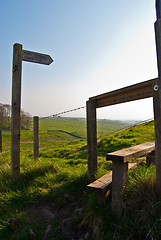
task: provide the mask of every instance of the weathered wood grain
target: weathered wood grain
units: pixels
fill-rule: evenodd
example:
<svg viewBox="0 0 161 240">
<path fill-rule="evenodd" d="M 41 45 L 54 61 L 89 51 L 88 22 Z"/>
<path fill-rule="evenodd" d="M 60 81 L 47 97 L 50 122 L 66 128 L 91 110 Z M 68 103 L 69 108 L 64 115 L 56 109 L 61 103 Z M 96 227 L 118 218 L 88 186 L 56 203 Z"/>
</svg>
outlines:
<svg viewBox="0 0 161 240">
<path fill-rule="evenodd" d="M 111 189 L 112 185 L 111 186 L 112 182 L 112 171 L 110 171 L 110 172 L 106 174 L 100 178 L 96 180 L 88 185 L 87 184 L 87 188 L 89 191 L 102 192 L 102 193 L 106 192 L 106 191 Z"/>
<path fill-rule="evenodd" d="M 147 143 L 140 144 L 133 147 L 131 147 L 117 151 L 110 153 L 107 154 L 106 157 L 107 160 L 111 160 L 113 161 L 112 166 L 112 211 L 118 216 L 116 217 L 121 217 L 122 211 L 122 203 L 123 205 L 122 198 L 122 193 L 123 187 L 126 183 L 128 175 L 128 161 L 145 155 L 151 153 L 155 148 L 155 143 L 153 142 L 145 142 Z"/>
<path fill-rule="evenodd" d="M 17 179 L 19 177 L 20 173 L 20 118 L 21 98 L 21 81 L 22 61 L 22 46 L 23 45 L 15 43 L 13 47 L 13 60 L 12 79 L 12 107 L 11 126 L 11 176 L 13 180 Z"/>
<path fill-rule="evenodd" d="M 110 171 L 110 172 L 106 174 L 100 178 L 96 180 L 88 185 L 87 186 L 87 190 L 91 191 L 100 192 L 104 193 L 105 192 L 111 189 L 112 187 L 112 171 Z M 129 170 L 137 166 L 137 163 L 129 163 L 128 166 L 128 170 Z"/>
<path fill-rule="evenodd" d="M 123 163 L 121 162 L 115 162 L 115 160 L 112 164 L 112 212 L 116 214 L 118 218 L 120 218 L 122 213 L 122 205 L 123 203 L 122 198 L 122 194 L 123 186 L 126 184 L 128 176 L 128 162 Z"/>
<path fill-rule="evenodd" d="M 96 116 L 96 106 L 95 101 L 87 101 L 87 134 L 88 152 L 88 175 L 90 179 L 94 179 L 96 171 L 97 171 L 97 133 Z"/>
<path fill-rule="evenodd" d="M 98 108 L 108 106 L 131 101 L 138 100 L 151 97 L 153 96 L 153 84 L 159 79 L 155 78 L 154 79 L 143 82 L 136 84 L 123 88 L 113 91 L 109 92 L 99 95 L 89 98 L 89 100 L 95 100 L 96 102 L 96 107 Z"/>
<path fill-rule="evenodd" d="M 159 195 L 160 194 L 161 196 L 161 19 L 158 19 L 155 23 L 155 30 L 156 46 L 157 56 L 158 74 L 158 79 L 157 84 L 158 88 L 154 91 L 153 92 L 154 112 L 155 130 L 155 140 L 156 148 L 155 152 L 156 168 L 156 189 Z"/>
<path fill-rule="evenodd" d="M 141 144 L 128 148 L 117 151 L 111 153 L 107 153 L 106 158 L 106 160 L 116 161 L 124 163 L 125 162 L 129 161 L 129 160 L 137 158 L 143 156 L 148 153 L 154 150 L 155 148 L 155 143 L 153 142 L 148 142 Z"/>
</svg>

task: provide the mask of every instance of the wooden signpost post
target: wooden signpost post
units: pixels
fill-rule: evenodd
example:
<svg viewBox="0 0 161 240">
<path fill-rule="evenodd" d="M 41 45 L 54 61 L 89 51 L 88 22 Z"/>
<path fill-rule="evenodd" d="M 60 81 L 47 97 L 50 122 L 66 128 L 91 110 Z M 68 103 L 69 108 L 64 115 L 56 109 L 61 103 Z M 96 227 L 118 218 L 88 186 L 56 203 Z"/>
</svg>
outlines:
<svg viewBox="0 0 161 240">
<path fill-rule="evenodd" d="M 48 55 L 43 54 L 29 51 L 23 50 L 21 44 L 15 43 L 13 47 L 13 59 L 12 80 L 12 106 L 11 127 L 11 176 L 13 180 L 17 179 L 19 177 L 20 173 L 20 119 L 21 99 L 21 79 L 22 65 L 22 61 L 26 61 L 31 62 L 42 64 L 49 65 L 53 62 L 52 58 Z"/>
<path fill-rule="evenodd" d="M 17 179 L 15 178 L 19 177 L 20 171 L 20 114 L 21 94 L 21 79 L 22 59 L 22 45 L 18 44 L 15 44 L 13 48 L 13 60 L 12 79 L 12 107 L 11 126 L 11 175 L 12 179 Z"/>
</svg>

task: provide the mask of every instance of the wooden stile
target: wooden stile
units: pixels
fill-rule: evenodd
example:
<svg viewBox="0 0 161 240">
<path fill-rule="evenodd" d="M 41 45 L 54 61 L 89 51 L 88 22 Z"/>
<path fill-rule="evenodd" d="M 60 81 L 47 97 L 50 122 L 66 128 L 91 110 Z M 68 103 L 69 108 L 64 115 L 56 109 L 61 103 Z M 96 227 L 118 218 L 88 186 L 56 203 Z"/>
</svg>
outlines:
<svg viewBox="0 0 161 240">
<path fill-rule="evenodd" d="M 147 155 L 150 157 L 148 154 L 151 154 L 155 149 L 155 143 L 153 142 L 148 142 L 141 144 L 131 147 L 113 152 L 114 153 L 107 153 L 106 158 L 108 160 L 112 160 L 112 211 L 119 217 L 121 217 L 122 211 L 122 207 L 123 203 L 122 198 L 122 194 L 123 186 L 126 184 L 128 176 L 128 161 L 132 160 L 133 159 Z M 153 161 L 154 159 L 154 152 L 153 154 Z"/>
<path fill-rule="evenodd" d="M 91 183 L 87 186 L 87 189 L 97 194 L 99 204 L 105 203 L 105 200 L 111 189 L 112 191 L 112 210 L 120 219 L 122 212 L 122 208 L 123 204 L 122 193 L 123 188 L 127 181 L 128 175 L 128 170 L 135 168 L 137 165 L 137 163 L 129 163 L 130 160 L 140 157 L 144 156 L 151 159 L 147 159 L 147 163 L 149 164 L 156 161 L 154 161 L 155 157 L 155 143 L 153 142 L 148 142 L 141 144 L 131 147 L 119 150 L 111 153 L 107 153 L 106 158 L 107 161 L 112 159 L 112 171 Z"/>
<path fill-rule="evenodd" d="M 157 83 L 158 79 L 159 78 L 155 78 L 150 80 L 136 84 L 123 88 L 119 89 L 89 98 L 89 101 L 87 101 L 87 132 L 88 154 L 88 172 L 89 178 L 93 178 L 97 170 L 97 140 L 96 121 L 97 121 L 96 116 L 96 109 L 102 107 L 118 104 L 141 99 L 148 98 L 153 96 L 153 86 Z"/>
<path fill-rule="evenodd" d="M 148 158 L 152 158 L 155 163 L 156 167 L 156 188 L 157 192 L 161 195 L 161 0 L 156 0 L 156 10 L 157 20 L 155 23 L 155 30 L 156 46 L 157 54 L 158 74 L 158 78 L 130 86 L 100 95 L 89 98 L 89 100 L 87 103 L 87 127 L 88 147 L 88 161 L 89 177 L 94 176 L 95 172 L 97 168 L 97 149 L 96 138 L 97 140 L 96 126 L 90 126 L 90 123 L 95 123 L 96 121 L 94 114 L 92 116 L 92 107 L 89 107 L 93 100 L 95 104 L 95 112 L 97 107 L 98 108 L 127 102 L 146 98 L 153 97 L 154 120 L 155 124 L 155 153 L 153 148 L 148 154 L 147 161 L 149 164 L 150 162 Z M 128 157 L 126 157 L 122 151 L 123 156 L 114 156 L 113 163 L 113 174 L 112 179 L 114 179 L 112 189 L 113 187 L 117 191 L 113 193 L 113 211 L 116 206 L 116 204 L 118 209 L 119 204 L 117 201 L 122 202 L 119 199 L 119 195 L 121 191 L 122 185 L 126 179 L 126 177 Z M 115 158 L 119 158 L 118 162 Z M 119 208 L 117 212 L 119 216 Z M 93 141 L 93 144 L 90 143 Z"/>
</svg>

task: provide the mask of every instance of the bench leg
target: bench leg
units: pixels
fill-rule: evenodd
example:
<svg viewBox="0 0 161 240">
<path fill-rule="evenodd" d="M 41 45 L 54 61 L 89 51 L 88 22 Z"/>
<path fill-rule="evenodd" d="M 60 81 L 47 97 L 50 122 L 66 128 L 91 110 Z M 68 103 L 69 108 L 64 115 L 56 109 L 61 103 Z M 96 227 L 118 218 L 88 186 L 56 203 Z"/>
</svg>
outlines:
<svg viewBox="0 0 161 240">
<path fill-rule="evenodd" d="M 155 163 L 155 150 L 151 151 L 153 152 L 148 153 L 146 158 L 146 162 L 148 166 L 152 163 L 156 164 Z"/>
<path fill-rule="evenodd" d="M 97 201 L 99 205 L 104 205 L 106 201 L 106 200 L 109 196 L 110 195 L 110 191 L 109 189 L 106 193 L 98 192 L 97 195 Z"/>
<path fill-rule="evenodd" d="M 97 193 L 97 201 L 99 205 L 104 205 L 105 203 L 105 197 L 103 193 Z"/>
<path fill-rule="evenodd" d="M 126 184 L 128 175 L 128 162 L 124 163 L 118 163 L 113 161 L 112 166 L 112 211 L 116 214 L 118 218 L 120 218 L 122 213 L 122 192 L 124 184 Z"/>
</svg>

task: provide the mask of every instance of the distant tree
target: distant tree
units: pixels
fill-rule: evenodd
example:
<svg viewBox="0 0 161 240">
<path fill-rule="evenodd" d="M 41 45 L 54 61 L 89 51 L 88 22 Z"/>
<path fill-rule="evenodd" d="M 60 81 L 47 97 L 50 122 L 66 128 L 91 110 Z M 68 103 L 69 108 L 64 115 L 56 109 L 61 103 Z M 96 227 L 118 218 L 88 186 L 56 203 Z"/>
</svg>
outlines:
<svg viewBox="0 0 161 240">
<path fill-rule="evenodd" d="M 0 129 L 2 129 L 3 121 L 3 106 L 0 102 Z"/>
<path fill-rule="evenodd" d="M 11 129 L 11 106 L 7 104 L 4 104 L 0 103 L 0 129 Z M 21 118 L 21 129 L 29 129 L 31 125 L 31 117 L 29 113 L 25 113 L 22 109 L 20 114 Z"/>
<path fill-rule="evenodd" d="M 31 125 L 31 117 L 29 113 L 25 113 L 22 109 L 21 111 L 21 115 L 20 113 L 21 119 L 21 129 L 29 129 Z"/>
<path fill-rule="evenodd" d="M 6 104 L 4 104 L 0 103 L 0 128 L 3 129 L 9 129 L 10 127 L 10 121 L 11 113 L 11 109 L 10 105 Z"/>
<path fill-rule="evenodd" d="M 27 111 L 26 114 L 26 129 L 30 129 L 31 128 L 32 120 L 31 116 Z"/>
<path fill-rule="evenodd" d="M 11 124 L 11 106 L 7 104 L 3 105 L 4 109 L 4 113 L 5 123 L 7 128 L 10 128 Z"/>
</svg>

